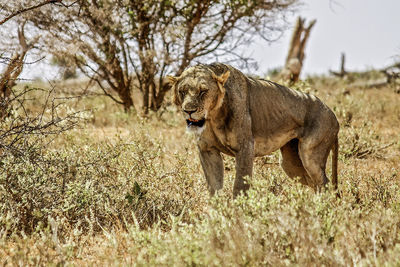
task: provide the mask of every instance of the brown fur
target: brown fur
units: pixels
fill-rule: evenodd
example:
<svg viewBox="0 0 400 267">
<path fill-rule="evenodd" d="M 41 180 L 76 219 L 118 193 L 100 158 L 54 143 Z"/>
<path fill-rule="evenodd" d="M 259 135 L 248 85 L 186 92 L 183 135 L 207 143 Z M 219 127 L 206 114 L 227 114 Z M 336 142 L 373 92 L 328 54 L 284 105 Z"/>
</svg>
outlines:
<svg viewBox="0 0 400 267">
<path fill-rule="evenodd" d="M 337 136 L 339 129 L 339 124 L 333 112 L 315 96 L 303 93 L 266 80 L 256 79 L 246 76 L 236 69 L 225 64 L 216 63 L 209 65 L 199 65 L 185 70 L 180 77 L 169 77 L 173 86 L 175 103 L 181 108 L 188 123 L 188 128 L 196 133 L 201 162 L 208 185 L 209 190 L 212 195 L 223 186 L 223 175 L 224 169 L 221 153 L 236 157 L 236 176 L 233 192 L 234 196 L 250 188 L 244 178 L 252 175 L 254 157 L 267 155 L 280 148 L 282 155 L 282 167 L 290 178 L 299 177 L 301 182 L 318 190 L 327 184 L 328 180 L 325 173 L 326 163 L 329 152 L 333 148 L 332 165 L 332 179 L 337 189 L 337 159 L 338 147 Z M 189 121 L 205 121 L 203 128 L 192 126 Z"/>
</svg>

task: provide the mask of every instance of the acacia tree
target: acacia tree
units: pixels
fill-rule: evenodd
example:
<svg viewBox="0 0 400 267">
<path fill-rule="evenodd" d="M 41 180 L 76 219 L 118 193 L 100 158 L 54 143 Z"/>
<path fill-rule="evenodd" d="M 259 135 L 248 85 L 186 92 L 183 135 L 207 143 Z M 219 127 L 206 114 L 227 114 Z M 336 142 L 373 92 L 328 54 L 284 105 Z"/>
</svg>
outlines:
<svg viewBox="0 0 400 267">
<path fill-rule="evenodd" d="M 166 92 L 171 88 L 164 79 L 166 74 L 180 75 L 182 71 L 194 61 L 214 59 L 227 61 L 240 58 L 237 48 L 247 45 L 256 34 L 267 40 L 274 33 L 282 29 L 282 16 L 293 7 L 297 0 L 204 0 L 200 1 L 186 0 L 78 0 L 67 3 L 71 5 L 68 9 L 58 10 L 55 17 L 54 9 L 44 8 L 36 11 L 36 15 L 29 18 L 45 35 L 46 45 L 52 53 L 70 58 L 82 72 L 98 84 L 106 94 L 129 110 L 133 105 L 131 90 L 135 85 L 142 92 L 144 113 L 151 109 L 156 110 L 160 107 Z M 114 97 L 114 93 L 118 94 L 118 98 Z"/>
</svg>

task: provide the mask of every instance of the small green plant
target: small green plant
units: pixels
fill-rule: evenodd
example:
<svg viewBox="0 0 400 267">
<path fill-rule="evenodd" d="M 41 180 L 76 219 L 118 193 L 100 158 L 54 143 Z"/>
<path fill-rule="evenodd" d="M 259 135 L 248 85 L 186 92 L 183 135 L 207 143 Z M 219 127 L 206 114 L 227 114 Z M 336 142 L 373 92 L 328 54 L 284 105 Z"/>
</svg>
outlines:
<svg viewBox="0 0 400 267">
<path fill-rule="evenodd" d="M 347 158 L 353 157 L 361 159 L 368 158 L 366 157 L 384 158 L 384 150 L 395 144 L 394 142 L 383 144 L 380 140 L 379 134 L 376 134 L 374 130 L 372 130 L 369 123 L 365 123 L 363 128 L 356 129 L 351 127 L 345 130 L 350 133 L 345 136 L 345 140 L 342 141 L 344 145 L 342 151 L 344 156 Z"/>
</svg>

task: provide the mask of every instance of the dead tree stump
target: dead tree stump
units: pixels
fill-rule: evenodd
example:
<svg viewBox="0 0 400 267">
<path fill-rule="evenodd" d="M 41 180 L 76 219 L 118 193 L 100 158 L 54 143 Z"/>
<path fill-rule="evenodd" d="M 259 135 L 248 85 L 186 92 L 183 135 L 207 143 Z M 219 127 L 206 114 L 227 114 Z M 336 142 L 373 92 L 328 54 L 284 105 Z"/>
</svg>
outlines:
<svg viewBox="0 0 400 267">
<path fill-rule="evenodd" d="M 305 18 L 298 17 L 293 33 L 285 65 L 281 72 L 280 71 L 279 77 L 284 80 L 287 80 L 291 83 L 298 81 L 303 64 L 303 62 L 305 55 L 305 46 L 310 34 L 311 29 L 315 25 L 316 21 L 315 19 L 310 22 L 308 26 L 305 25 Z"/>
<path fill-rule="evenodd" d="M 329 71 L 332 75 L 343 78 L 344 77 L 347 75 L 347 71 L 345 69 L 345 54 L 343 51 L 341 54 L 341 61 L 340 68 L 340 72 L 333 71 L 331 70 Z"/>
</svg>

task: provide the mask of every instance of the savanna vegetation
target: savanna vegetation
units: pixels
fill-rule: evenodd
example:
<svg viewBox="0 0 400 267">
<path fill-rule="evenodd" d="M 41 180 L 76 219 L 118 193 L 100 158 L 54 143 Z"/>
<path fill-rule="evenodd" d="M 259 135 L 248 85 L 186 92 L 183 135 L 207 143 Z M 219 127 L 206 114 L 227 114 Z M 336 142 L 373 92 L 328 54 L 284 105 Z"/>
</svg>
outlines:
<svg viewBox="0 0 400 267">
<path fill-rule="evenodd" d="M 279 152 L 257 159 L 248 195 L 232 199 L 233 180 L 235 175 L 234 158 L 225 157 L 225 188 L 216 196 L 210 199 L 201 169 L 193 136 L 185 133 L 186 124 L 173 104 L 163 77 L 167 74 L 178 75 L 187 66 L 200 60 L 221 59 L 250 63 L 244 55 L 233 55 L 234 49 L 244 45 L 257 33 L 266 38 L 283 26 L 268 24 L 290 10 L 297 1 L 113 1 L 80 0 L 76 1 L 50 0 L 37 1 L 25 0 L 19 2 L 7 1 L 0 6 L 0 28 L 2 35 L 11 37 L 1 39 L 0 106 L 0 266 L 122 265 L 153 266 L 297 266 L 395 266 L 400 264 L 400 93 L 397 71 L 389 80 L 382 72 L 346 73 L 340 77 L 320 76 L 298 81 L 291 86 L 295 89 L 315 94 L 333 109 L 341 124 L 339 139 L 339 198 L 332 188 L 318 193 L 288 178 L 279 165 Z M 63 78 L 78 77 L 61 81 L 19 81 L 23 67 L 39 59 L 44 51 L 52 55 L 53 63 L 63 69 Z M 206 30 L 214 34 L 210 40 L 204 37 Z M 373 82 L 382 78 L 386 81 L 378 86 Z M 115 13 L 121 14 L 121 20 L 113 17 Z"/>
<path fill-rule="evenodd" d="M 234 174 L 234 159 L 225 157 L 225 189 L 215 198 L 209 199 L 192 135 L 185 134 L 185 124 L 172 105 L 167 105 L 159 112 L 145 118 L 127 113 L 109 99 L 90 96 L 71 98 L 70 92 L 79 91 L 80 82 L 69 82 L 53 85 L 51 92 L 59 97 L 64 96 L 56 114 L 73 128 L 61 134 L 52 135 L 51 128 L 44 135 L 28 134 L 16 144 L 24 154 L 2 152 L 0 182 L 0 257 L 2 265 L 82 265 L 104 264 L 111 265 L 301 265 L 399 265 L 400 191 L 399 169 L 400 95 L 390 86 L 378 89 L 353 88 L 350 82 L 328 77 L 315 77 L 294 85 L 296 89 L 315 93 L 334 109 L 341 123 L 339 167 L 339 188 L 342 196 L 338 199 L 332 190 L 316 194 L 308 188 L 287 178 L 279 166 L 279 153 L 256 160 L 252 187 L 247 197 L 231 198 L 232 185 Z M 43 91 L 29 91 L 26 96 L 25 109 L 41 114 L 46 101 Z M 4 135 L 5 130 L 13 127 L 10 119 L 2 121 L 2 144 L 16 135 Z M 36 87 L 45 88 L 44 84 L 28 84 L 17 87 L 16 92 Z M 46 109 L 41 124 L 51 119 L 51 112 Z M 13 116 L 23 117 L 24 113 L 16 111 Z M 86 110 L 78 114 L 73 110 Z M 92 91 L 102 90 L 93 86 Z"/>
</svg>

